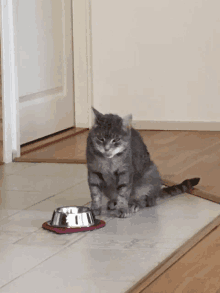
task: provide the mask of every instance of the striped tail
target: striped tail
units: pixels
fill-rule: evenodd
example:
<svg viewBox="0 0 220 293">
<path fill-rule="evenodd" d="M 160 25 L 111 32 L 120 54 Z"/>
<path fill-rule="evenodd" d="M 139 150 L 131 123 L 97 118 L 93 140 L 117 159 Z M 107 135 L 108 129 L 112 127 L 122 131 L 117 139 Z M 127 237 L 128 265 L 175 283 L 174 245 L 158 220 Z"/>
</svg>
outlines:
<svg viewBox="0 0 220 293">
<path fill-rule="evenodd" d="M 188 179 L 184 180 L 181 184 L 171 186 L 162 188 L 161 197 L 164 197 L 169 195 L 173 196 L 184 193 L 191 193 L 191 190 L 192 192 L 194 186 L 195 186 L 199 183 L 200 179 L 201 178 L 191 178 L 193 179 Z"/>
</svg>

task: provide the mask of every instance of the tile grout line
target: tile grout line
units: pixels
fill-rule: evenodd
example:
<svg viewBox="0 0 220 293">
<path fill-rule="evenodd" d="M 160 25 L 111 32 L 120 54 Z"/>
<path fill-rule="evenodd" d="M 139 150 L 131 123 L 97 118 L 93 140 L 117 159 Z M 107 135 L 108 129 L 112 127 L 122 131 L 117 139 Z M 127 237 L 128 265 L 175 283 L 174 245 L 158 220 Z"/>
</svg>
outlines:
<svg viewBox="0 0 220 293">
<path fill-rule="evenodd" d="M 30 237 L 32 234 L 37 233 L 41 230 L 43 229 L 44 230 L 42 227 L 41 225 L 41 227 L 32 232 L 28 233 L 29 234 L 24 237 L 20 239 L 15 242 L 13 242 L 13 244 L 17 244 L 17 242 L 18 242 L 26 238 L 26 237 Z M 84 206 L 90 203 L 90 202 L 87 203 L 83 205 Z"/>
<path fill-rule="evenodd" d="M 6 284 L 0 287 L 0 290 L 9 284 L 21 277 L 30 271 L 35 268 L 39 265 L 40 265 L 44 262 L 48 260 L 60 252 L 64 249 L 72 245 L 73 244 L 74 244 L 81 240 L 81 239 L 86 237 L 88 235 L 81 235 L 83 236 L 79 238 L 73 242 L 69 243 L 69 245 L 65 245 L 62 247 L 63 248 L 59 250 L 52 255 L 47 258 L 38 264 L 28 270 L 15 278 L 14 279 L 10 281 Z"/>
<path fill-rule="evenodd" d="M 83 180 L 72 186 L 71 187 L 59 192 L 48 197 L 47 198 L 40 201 L 23 209 L 7 217 L 4 217 L 4 218 L 0 220 L 0 224 L 2 220 L 7 219 L 8 219 L 13 216 L 23 211 L 25 211 L 30 208 L 38 204 L 43 202 L 44 201 L 53 197 L 60 194 L 61 193 L 74 187 L 80 184 L 84 181 L 86 180 Z M 39 191 L 35 191 L 31 190 L 32 191 L 15 190 L 5 190 L 8 191 L 23 192 L 36 192 L 40 193 Z"/>
<path fill-rule="evenodd" d="M 27 209 L 43 202 L 47 200 L 49 200 L 53 197 L 55 197 L 55 196 L 60 194 L 78 185 L 82 183 L 84 180 L 80 182 L 79 182 L 76 184 L 72 186 L 71 187 L 59 192 L 48 197 L 47 198 L 40 201 L 22 210 L 23 212 L 23 210 L 27 210 Z"/>
<path fill-rule="evenodd" d="M 29 166 L 27 166 L 23 168 L 20 170 L 15 171 L 14 173 L 4 174 L 4 176 L 17 175 L 17 173 L 18 173 L 28 168 L 33 167 L 35 166 L 31 166 L 31 165 L 32 164 L 36 165 L 38 163 L 29 163 L 30 164 Z M 22 164 L 29 164 L 24 162 L 23 162 L 20 163 Z M 21 162 L 18 162 L 18 163 L 12 162 L 13 164 L 17 164 Z"/>
<path fill-rule="evenodd" d="M 54 254 L 43 261 L 26 272 L 26 273 L 28 272 L 39 265 L 40 264 L 41 264 L 48 259 L 59 253 L 63 249 L 70 246 L 70 245 L 75 243 L 79 241 L 83 238 L 85 238 L 83 237 L 80 238 L 73 242 L 68 245 L 63 246 L 62 249 L 61 249 L 55 253 Z M 25 274 L 24 272 L 23 274 L 22 274 L 16 278 L 9 282 L 5 285 L 4 284 L 1 288 L 12 282 L 21 276 Z M 90 234 L 86 235 L 85 236 L 85 237 L 87 236 Z"/>
<path fill-rule="evenodd" d="M 31 268 L 27 271 L 18 276 L 12 280 L 10 281 L 6 284 L 0 287 L 0 290 L 11 283 L 18 279 L 32 270 L 43 263 L 59 253 L 70 246 L 75 244 L 81 240 L 82 239 L 83 239 L 89 235 L 87 233 L 86 235 L 82 235 L 82 237 L 80 237 L 74 241 L 62 246 L 61 248 L 52 255 L 45 259 L 43 261 Z M 110 218 L 108 222 L 112 220 L 114 220 Z M 42 227 L 38 229 L 39 230 L 43 228 Z M 29 234 L 33 234 L 35 232 L 31 233 Z M 94 232 L 92 231 L 91 231 L 89 232 Z M 38 230 L 35 231 L 36 232 Z M 83 233 L 82 231 L 81 233 Z"/>
</svg>

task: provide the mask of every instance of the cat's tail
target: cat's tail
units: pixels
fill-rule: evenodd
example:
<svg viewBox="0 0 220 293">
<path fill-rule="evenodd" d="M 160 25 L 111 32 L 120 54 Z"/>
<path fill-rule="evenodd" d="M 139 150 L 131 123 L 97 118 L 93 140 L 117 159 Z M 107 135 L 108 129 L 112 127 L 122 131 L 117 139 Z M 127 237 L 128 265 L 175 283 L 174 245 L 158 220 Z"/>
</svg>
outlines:
<svg viewBox="0 0 220 293">
<path fill-rule="evenodd" d="M 200 179 L 201 178 L 193 178 L 191 179 L 187 179 L 185 180 L 181 183 L 180 184 L 162 188 L 161 197 L 164 197 L 169 195 L 171 196 L 175 196 L 179 194 L 186 193 L 191 193 L 191 190 L 192 192 L 194 186 L 195 186 L 199 183 Z"/>
</svg>

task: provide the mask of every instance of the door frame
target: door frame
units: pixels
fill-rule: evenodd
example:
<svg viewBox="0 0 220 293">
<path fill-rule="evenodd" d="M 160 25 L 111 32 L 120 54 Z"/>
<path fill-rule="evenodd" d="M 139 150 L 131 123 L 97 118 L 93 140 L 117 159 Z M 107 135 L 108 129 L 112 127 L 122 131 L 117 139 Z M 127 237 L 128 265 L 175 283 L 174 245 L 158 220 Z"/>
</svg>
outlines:
<svg viewBox="0 0 220 293">
<path fill-rule="evenodd" d="M 12 162 L 14 157 L 20 157 L 20 136 L 19 113 L 18 79 L 16 63 L 17 56 L 15 50 L 16 46 L 14 34 L 14 18 L 15 12 L 13 8 L 13 0 L 1 0 L 1 35 L 2 69 L 2 81 L 3 125 L 3 161 L 6 163 Z M 75 127 L 91 128 L 92 120 L 91 106 L 93 105 L 93 88 L 92 65 L 92 50 L 91 17 L 91 0 L 72 0 L 73 30 L 73 61 L 74 83 L 74 97 Z"/>
</svg>

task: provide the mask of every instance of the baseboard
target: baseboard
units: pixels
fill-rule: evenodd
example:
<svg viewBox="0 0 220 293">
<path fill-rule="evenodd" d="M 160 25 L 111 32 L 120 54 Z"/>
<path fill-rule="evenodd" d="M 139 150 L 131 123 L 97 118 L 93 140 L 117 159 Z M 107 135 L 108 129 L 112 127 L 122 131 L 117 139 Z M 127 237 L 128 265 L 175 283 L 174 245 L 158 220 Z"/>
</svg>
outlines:
<svg viewBox="0 0 220 293">
<path fill-rule="evenodd" d="M 171 130 L 200 131 L 220 131 L 220 122 L 209 122 L 179 121 L 151 121 L 139 120 L 135 120 L 132 122 L 132 126 L 136 129 L 143 130 L 141 129 L 148 130 Z"/>
</svg>

